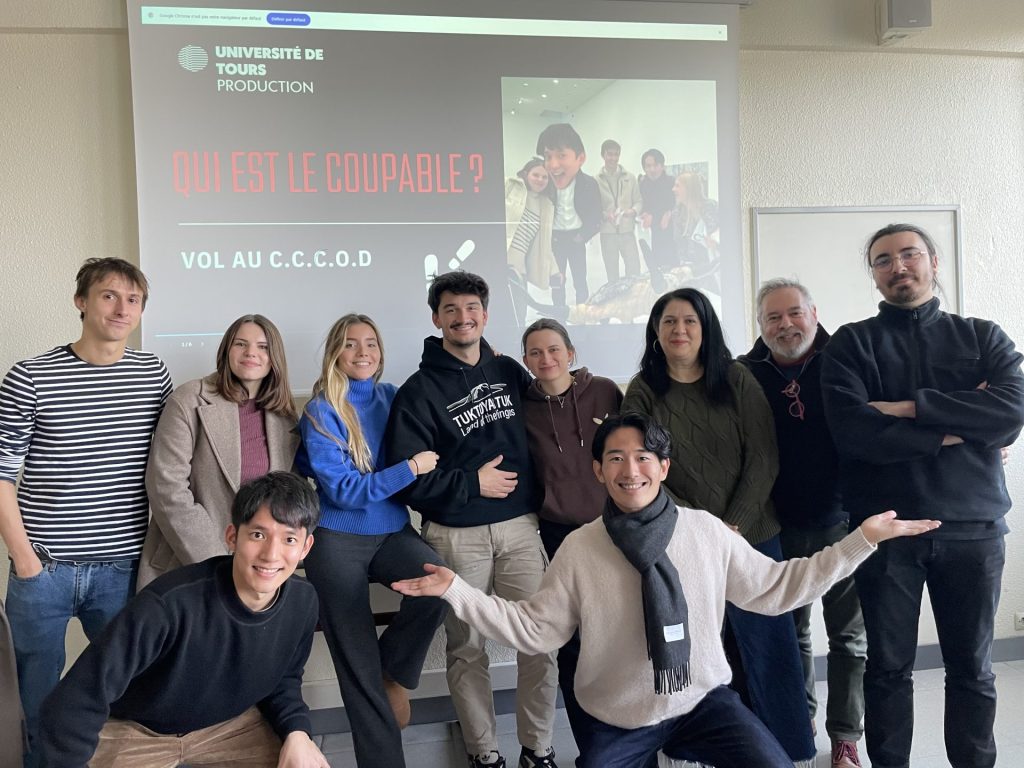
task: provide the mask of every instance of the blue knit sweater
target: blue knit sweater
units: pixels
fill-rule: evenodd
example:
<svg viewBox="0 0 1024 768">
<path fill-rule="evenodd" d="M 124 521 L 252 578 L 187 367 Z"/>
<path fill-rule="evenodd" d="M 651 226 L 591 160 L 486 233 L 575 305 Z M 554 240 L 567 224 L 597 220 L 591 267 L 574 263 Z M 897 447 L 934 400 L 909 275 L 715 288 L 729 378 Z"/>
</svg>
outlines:
<svg viewBox="0 0 1024 768">
<path fill-rule="evenodd" d="M 320 394 L 306 406 L 299 423 L 302 442 L 296 457 L 296 465 L 299 471 L 315 480 L 321 508 L 320 526 L 333 531 L 364 535 L 392 534 L 403 528 L 410 518 L 406 507 L 390 498 L 394 493 L 412 483 L 415 477 L 407 461 L 400 461 L 392 466 L 368 473 L 361 472 L 355 465 L 347 448 L 348 432 L 339 415 Z M 396 393 L 395 385 L 386 383 L 376 384 L 371 380 L 350 382 L 348 400 L 354 406 L 376 467 L 384 463 L 383 436 L 391 405 Z M 310 412 L 320 427 L 338 438 L 342 445 L 320 432 L 310 419 Z"/>
</svg>

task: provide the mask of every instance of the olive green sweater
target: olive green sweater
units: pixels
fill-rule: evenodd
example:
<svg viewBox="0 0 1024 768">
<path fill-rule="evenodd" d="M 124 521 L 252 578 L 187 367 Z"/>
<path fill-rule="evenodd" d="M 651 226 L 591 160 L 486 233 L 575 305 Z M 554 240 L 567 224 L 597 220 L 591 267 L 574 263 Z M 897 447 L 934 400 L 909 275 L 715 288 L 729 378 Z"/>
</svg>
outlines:
<svg viewBox="0 0 1024 768">
<path fill-rule="evenodd" d="M 728 371 L 735 402 L 731 405 L 713 405 L 708 399 L 703 380 L 687 384 L 672 381 L 665 396 L 657 396 L 637 374 L 629 384 L 621 412 L 638 412 L 649 416 L 668 429 L 673 440 L 671 464 L 664 486 L 680 505 L 705 510 L 738 529 L 751 544 L 760 544 L 780 532 L 770 495 L 778 470 L 778 458 L 773 417 L 760 385 L 743 365 L 735 362 Z"/>
</svg>

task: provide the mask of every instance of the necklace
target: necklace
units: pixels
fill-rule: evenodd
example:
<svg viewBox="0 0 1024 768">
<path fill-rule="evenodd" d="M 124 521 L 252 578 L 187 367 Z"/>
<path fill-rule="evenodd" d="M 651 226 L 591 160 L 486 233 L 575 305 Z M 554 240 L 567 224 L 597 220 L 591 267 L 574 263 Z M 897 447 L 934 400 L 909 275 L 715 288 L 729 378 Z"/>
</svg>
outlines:
<svg viewBox="0 0 1024 768">
<path fill-rule="evenodd" d="M 570 379 L 570 384 L 568 388 L 559 395 L 546 395 L 549 400 L 553 398 L 556 400 L 560 407 L 564 409 L 568 394 L 575 384 L 575 376 L 573 375 Z"/>
</svg>

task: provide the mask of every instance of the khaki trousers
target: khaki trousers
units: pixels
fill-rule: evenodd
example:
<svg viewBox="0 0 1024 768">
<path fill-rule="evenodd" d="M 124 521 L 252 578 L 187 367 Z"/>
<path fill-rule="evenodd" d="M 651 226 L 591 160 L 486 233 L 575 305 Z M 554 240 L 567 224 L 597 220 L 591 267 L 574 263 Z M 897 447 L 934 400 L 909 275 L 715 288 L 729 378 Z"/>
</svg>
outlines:
<svg viewBox="0 0 1024 768">
<path fill-rule="evenodd" d="M 230 720 L 179 736 L 159 734 L 131 721 L 110 719 L 100 732 L 98 746 L 89 768 L 176 768 L 181 765 L 212 767 L 217 766 L 229 766 L 233 768 L 277 768 L 282 742 L 255 706 Z"/>
<path fill-rule="evenodd" d="M 421 535 L 462 579 L 474 587 L 510 600 L 526 600 L 536 592 L 548 563 L 538 532 L 538 520 L 536 514 L 528 514 L 501 523 L 463 528 L 450 527 L 431 522 L 424 523 Z M 496 726 L 488 658 L 485 648 L 485 637 L 450 613 L 445 621 L 447 637 L 447 676 L 449 688 L 469 755 L 497 750 Z M 534 750 L 544 750 L 551 746 L 557 686 L 557 669 L 554 654 L 527 655 L 517 654 L 517 734 L 521 745 Z"/>
</svg>

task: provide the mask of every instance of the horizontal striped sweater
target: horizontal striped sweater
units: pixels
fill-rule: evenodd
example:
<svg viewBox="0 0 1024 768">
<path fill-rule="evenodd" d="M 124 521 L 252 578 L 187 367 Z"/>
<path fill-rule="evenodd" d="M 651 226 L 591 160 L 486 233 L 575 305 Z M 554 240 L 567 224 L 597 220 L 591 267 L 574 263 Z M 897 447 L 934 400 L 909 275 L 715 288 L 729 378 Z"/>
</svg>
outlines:
<svg viewBox="0 0 1024 768">
<path fill-rule="evenodd" d="M 171 378 L 162 361 L 151 353 L 127 349 L 119 362 L 104 366 L 84 362 L 66 345 L 14 365 L 0 385 L 0 479 L 14 483 L 23 463 L 25 467 L 18 491 L 18 501 L 25 530 L 36 552 L 54 560 L 99 561 L 138 558 L 148 525 L 148 505 L 144 480 L 151 439 L 163 404 L 171 390 Z"/>
</svg>

